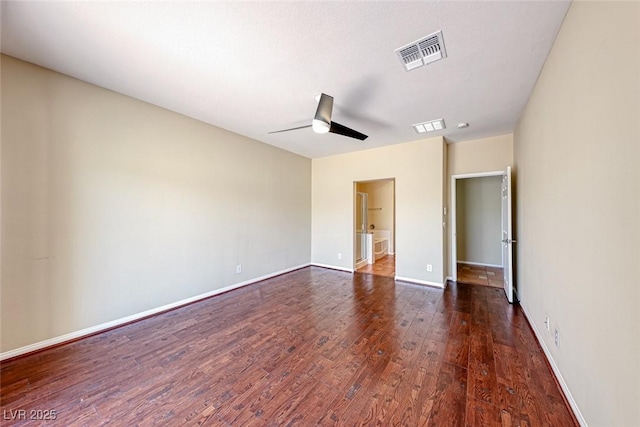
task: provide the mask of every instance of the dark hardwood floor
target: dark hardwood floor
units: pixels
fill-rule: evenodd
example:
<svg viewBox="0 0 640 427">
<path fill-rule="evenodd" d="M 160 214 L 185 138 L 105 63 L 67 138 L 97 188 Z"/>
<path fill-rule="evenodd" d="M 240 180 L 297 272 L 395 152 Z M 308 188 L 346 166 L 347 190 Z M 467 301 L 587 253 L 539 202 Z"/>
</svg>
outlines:
<svg viewBox="0 0 640 427">
<path fill-rule="evenodd" d="M 389 277 L 395 277 L 395 255 L 385 255 L 385 256 L 376 261 L 374 264 L 368 264 L 356 270 L 358 273 L 371 274 Z"/>
<path fill-rule="evenodd" d="M 382 276 L 345 273 L 311 266 L 88 338 L 0 364 L 3 425 L 168 425 L 269 425 L 544 426 L 576 426 L 520 308 L 507 303 L 501 289 L 452 283 L 445 291 L 401 282 Z M 42 422 L 6 419 L 20 412 L 56 410 L 56 421 Z"/>
</svg>

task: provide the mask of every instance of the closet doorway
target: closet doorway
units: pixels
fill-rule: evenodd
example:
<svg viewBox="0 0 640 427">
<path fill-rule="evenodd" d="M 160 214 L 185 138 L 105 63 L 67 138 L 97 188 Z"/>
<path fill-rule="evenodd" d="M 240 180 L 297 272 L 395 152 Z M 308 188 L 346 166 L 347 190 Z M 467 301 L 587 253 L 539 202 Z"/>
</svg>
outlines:
<svg viewBox="0 0 640 427">
<path fill-rule="evenodd" d="M 508 165 L 504 171 L 462 175 L 452 175 L 451 180 L 451 248 L 450 267 L 454 281 L 464 281 L 491 286 L 503 286 L 508 303 L 515 303 L 519 298 L 516 284 L 514 282 L 514 243 L 512 213 L 512 169 Z M 492 178 L 496 179 L 483 181 L 473 181 L 473 179 Z M 480 255 L 480 263 L 472 259 Z M 500 247 L 500 256 L 495 255 Z M 475 233 L 469 229 L 480 230 Z M 468 245 L 463 249 L 459 249 L 463 245 Z M 500 258 L 500 265 L 496 264 Z"/>
<path fill-rule="evenodd" d="M 504 281 L 502 231 L 502 179 L 504 172 L 500 171 L 485 174 L 458 176 L 452 182 L 452 219 L 454 223 L 452 229 L 452 264 L 451 268 L 455 281 L 471 284 L 504 288 Z"/>
</svg>

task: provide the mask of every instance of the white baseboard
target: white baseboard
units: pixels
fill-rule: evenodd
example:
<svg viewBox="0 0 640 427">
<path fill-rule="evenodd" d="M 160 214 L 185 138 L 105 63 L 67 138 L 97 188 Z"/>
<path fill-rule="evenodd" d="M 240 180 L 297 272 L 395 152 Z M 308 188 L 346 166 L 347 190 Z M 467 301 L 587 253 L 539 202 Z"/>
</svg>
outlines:
<svg viewBox="0 0 640 427">
<path fill-rule="evenodd" d="M 482 263 L 467 261 L 458 260 L 457 263 L 469 265 L 479 266 L 490 267 L 502 268 L 504 266 L 494 264 Z"/>
<path fill-rule="evenodd" d="M 540 333 L 524 305 L 521 302 L 520 306 L 542 348 L 546 358 L 547 359 L 568 402 L 581 427 L 586 427 L 588 426 L 563 377 Z"/>
<path fill-rule="evenodd" d="M 235 289 L 306 267 L 311 263 L 307 263 L 251 279 L 178 301 L 128 316 L 94 326 L 52 338 L 15 349 L 0 353 L 0 361 L 15 357 L 81 338 L 91 335 L 165 311 L 169 310 Z"/>
<path fill-rule="evenodd" d="M 403 281 L 413 283 L 425 285 L 438 288 L 443 289 L 445 288 L 445 284 L 436 282 L 426 281 L 418 279 L 408 278 L 407 277 L 395 276 L 395 280 L 399 281 Z"/>
<path fill-rule="evenodd" d="M 325 268 L 331 269 L 348 272 L 353 273 L 354 271 L 353 269 L 342 267 L 325 264 L 312 262 L 310 265 Z"/>
<path fill-rule="evenodd" d="M 453 277 L 451 276 L 447 276 L 445 280 L 445 284 L 447 281 L 454 281 Z"/>
</svg>

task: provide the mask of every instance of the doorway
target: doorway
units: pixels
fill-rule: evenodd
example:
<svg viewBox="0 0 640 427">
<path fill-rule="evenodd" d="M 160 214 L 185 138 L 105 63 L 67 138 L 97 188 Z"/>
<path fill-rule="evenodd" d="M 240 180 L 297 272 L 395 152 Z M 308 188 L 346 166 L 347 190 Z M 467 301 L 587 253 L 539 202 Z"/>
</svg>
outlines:
<svg viewBox="0 0 640 427">
<path fill-rule="evenodd" d="M 504 288 L 508 301 L 513 302 L 513 287 L 511 270 L 512 258 L 512 244 L 516 241 L 511 239 L 511 208 L 510 167 L 506 171 L 502 171 L 452 176 L 451 185 L 451 258 L 450 269 L 453 280 L 466 283 Z"/>
<path fill-rule="evenodd" d="M 375 180 L 354 182 L 354 189 L 354 270 L 358 273 L 372 274 L 395 278 L 395 178 Z"/>
</svg>

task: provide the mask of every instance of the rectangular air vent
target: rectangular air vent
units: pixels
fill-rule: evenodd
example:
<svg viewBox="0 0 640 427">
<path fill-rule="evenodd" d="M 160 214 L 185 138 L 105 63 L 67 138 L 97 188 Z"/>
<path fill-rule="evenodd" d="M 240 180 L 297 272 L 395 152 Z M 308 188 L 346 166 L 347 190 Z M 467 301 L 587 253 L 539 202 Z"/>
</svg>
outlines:
<svg viewBox="0 0 640 427">
<path fill-rule="evenodd" d="M 434 120 L 426 122 L 416 124 L 412 125 L 415 131 L 420 134 L 428 132 L 432 132 L 442 130 L 446 128 L 445 124 L 443 119 L 437 119 L 439 120 Z"/>
<path fill-rule="evenodd" d="M 407 70 L 413 69 L 423 65 L 422 57 L 419 52 L 419 47 L 414 44 L 402 49 L 398 52 L 401 59 Z"/>
<path fill-rule="evenodd" d="M 395 50 L 405 70 L 408 71 L 447 57 L 442 36 L 442 31 L 438 31 L 414 42 Z"/>
</svg>

